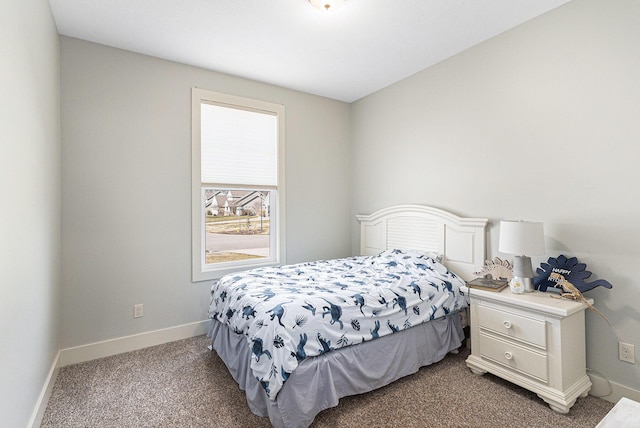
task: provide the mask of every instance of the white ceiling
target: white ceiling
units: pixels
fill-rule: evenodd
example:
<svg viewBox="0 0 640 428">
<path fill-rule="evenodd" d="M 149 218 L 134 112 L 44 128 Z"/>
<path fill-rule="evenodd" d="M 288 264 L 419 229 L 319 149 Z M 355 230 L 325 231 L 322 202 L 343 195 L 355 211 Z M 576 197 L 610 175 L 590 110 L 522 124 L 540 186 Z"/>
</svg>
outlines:
<svg viewBox="0 0 640 428">
<path fill-rule="evenodd" d="M 343 8 L 330 12 L 321 12 L 311 7 L 306 0 L 50 0 L 52 11 L 60 34 L 144 54 L 348 102 L 354 101 L 411 75 L 565 3 L 570 0 L 347 0 Z"/>
</svg>

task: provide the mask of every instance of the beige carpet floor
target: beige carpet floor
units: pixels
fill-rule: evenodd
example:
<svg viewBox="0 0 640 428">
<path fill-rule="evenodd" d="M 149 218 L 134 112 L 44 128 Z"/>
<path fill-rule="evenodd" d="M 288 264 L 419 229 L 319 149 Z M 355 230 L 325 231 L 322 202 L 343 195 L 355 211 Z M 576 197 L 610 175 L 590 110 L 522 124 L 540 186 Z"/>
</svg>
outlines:
<svg viewBox="0 0 640 428">
<path fill-rule="evenodd" d="M 251 427 L 270 427 L 269 419 L 253 415 L 249 410 L 244 396 L 217 355 L 207 349 L 208 339 L 205 335 L 62 368 L 57 377 L 41 428 L 104 427 L 213 427 L 220 428 Z M 463 363 L 469 352 L 463 351 L 456 355 L 449 355 L 442 361 L 371 393 L 343 398 L 336 408 L 326 410 L 317 416 L 312 427 L 551 427 L 594 427 L 612 407 L 612 403 L 590 396 L 579 399 L 567 415 L 556 414 L 534 394 L 489 374 L 482 376 L 473 375 Z"/>
</svg>

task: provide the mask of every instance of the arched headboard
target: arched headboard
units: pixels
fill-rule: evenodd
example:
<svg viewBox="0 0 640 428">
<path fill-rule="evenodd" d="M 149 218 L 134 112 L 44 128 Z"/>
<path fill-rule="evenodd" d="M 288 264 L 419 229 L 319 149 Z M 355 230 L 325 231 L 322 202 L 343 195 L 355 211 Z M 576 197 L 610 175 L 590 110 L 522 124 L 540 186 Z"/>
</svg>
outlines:
<svg viewBox="0 0 640 428">
<path fill-rule="evenodd" d="M 360 255 L 374 255 L 388 249 L 411 249 L 437 253 L 442 256 L 443 264 L 466 280 L 474 278 L 473 273 L 479 271 L 484 266 L 486 246 L 486 226 L 489 220 L 485 218 L 465 218 L 437 208 L 418 205 L 400 205 L 382 209 L 369 215 L 356 215 L 361 225 L 361 236 Z"/>
</svg>

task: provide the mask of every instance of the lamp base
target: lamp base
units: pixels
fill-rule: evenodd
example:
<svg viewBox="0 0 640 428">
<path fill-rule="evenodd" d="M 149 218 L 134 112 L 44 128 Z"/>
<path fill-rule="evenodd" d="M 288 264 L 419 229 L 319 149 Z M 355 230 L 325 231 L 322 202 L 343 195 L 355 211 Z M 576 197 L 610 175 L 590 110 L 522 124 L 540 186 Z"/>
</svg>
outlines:
<svg viewBox="0 0 640 428">
<path fill-rule="evenodd" d="M 535 287 L 534 285 L 533 278 L 520 277 L 514 276 L 514 280 L 521 283 L 524 288 L 524 292 L 531 292 L 535 291 Z"/>
<path fill-rule="evenodd" d="M 514 256 L 514 262 L 513 275 L 524 287 L 524 292 L 531 292 L 535 291 L 535 287 L 533 283 L 533 270 L 531 261 L 530 257 L 522 255 L 523 256 Z"/>
</svg>

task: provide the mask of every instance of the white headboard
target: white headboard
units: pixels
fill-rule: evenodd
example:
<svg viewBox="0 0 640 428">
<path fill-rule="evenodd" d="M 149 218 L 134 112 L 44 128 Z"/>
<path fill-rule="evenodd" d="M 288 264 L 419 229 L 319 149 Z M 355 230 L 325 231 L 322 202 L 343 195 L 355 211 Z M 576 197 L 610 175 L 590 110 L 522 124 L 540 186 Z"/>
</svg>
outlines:
<svg viewBox="0 0 640 428">
<path fill-rule="evenodd" d="M 481 270 L 485 260 L 486 218 L 464 218 L 437 208 L 417 205 L 400 205 L 383 209 L 369 215 L 358 215 L 357 219 L 361 224 L 361 236 L 360 255 L 374 255 L 388 249 L 411 249 L 438 253 L 443 256 L 443 264 L 466 280 L 474 278 L 473 272 Z"/>
</svg>

